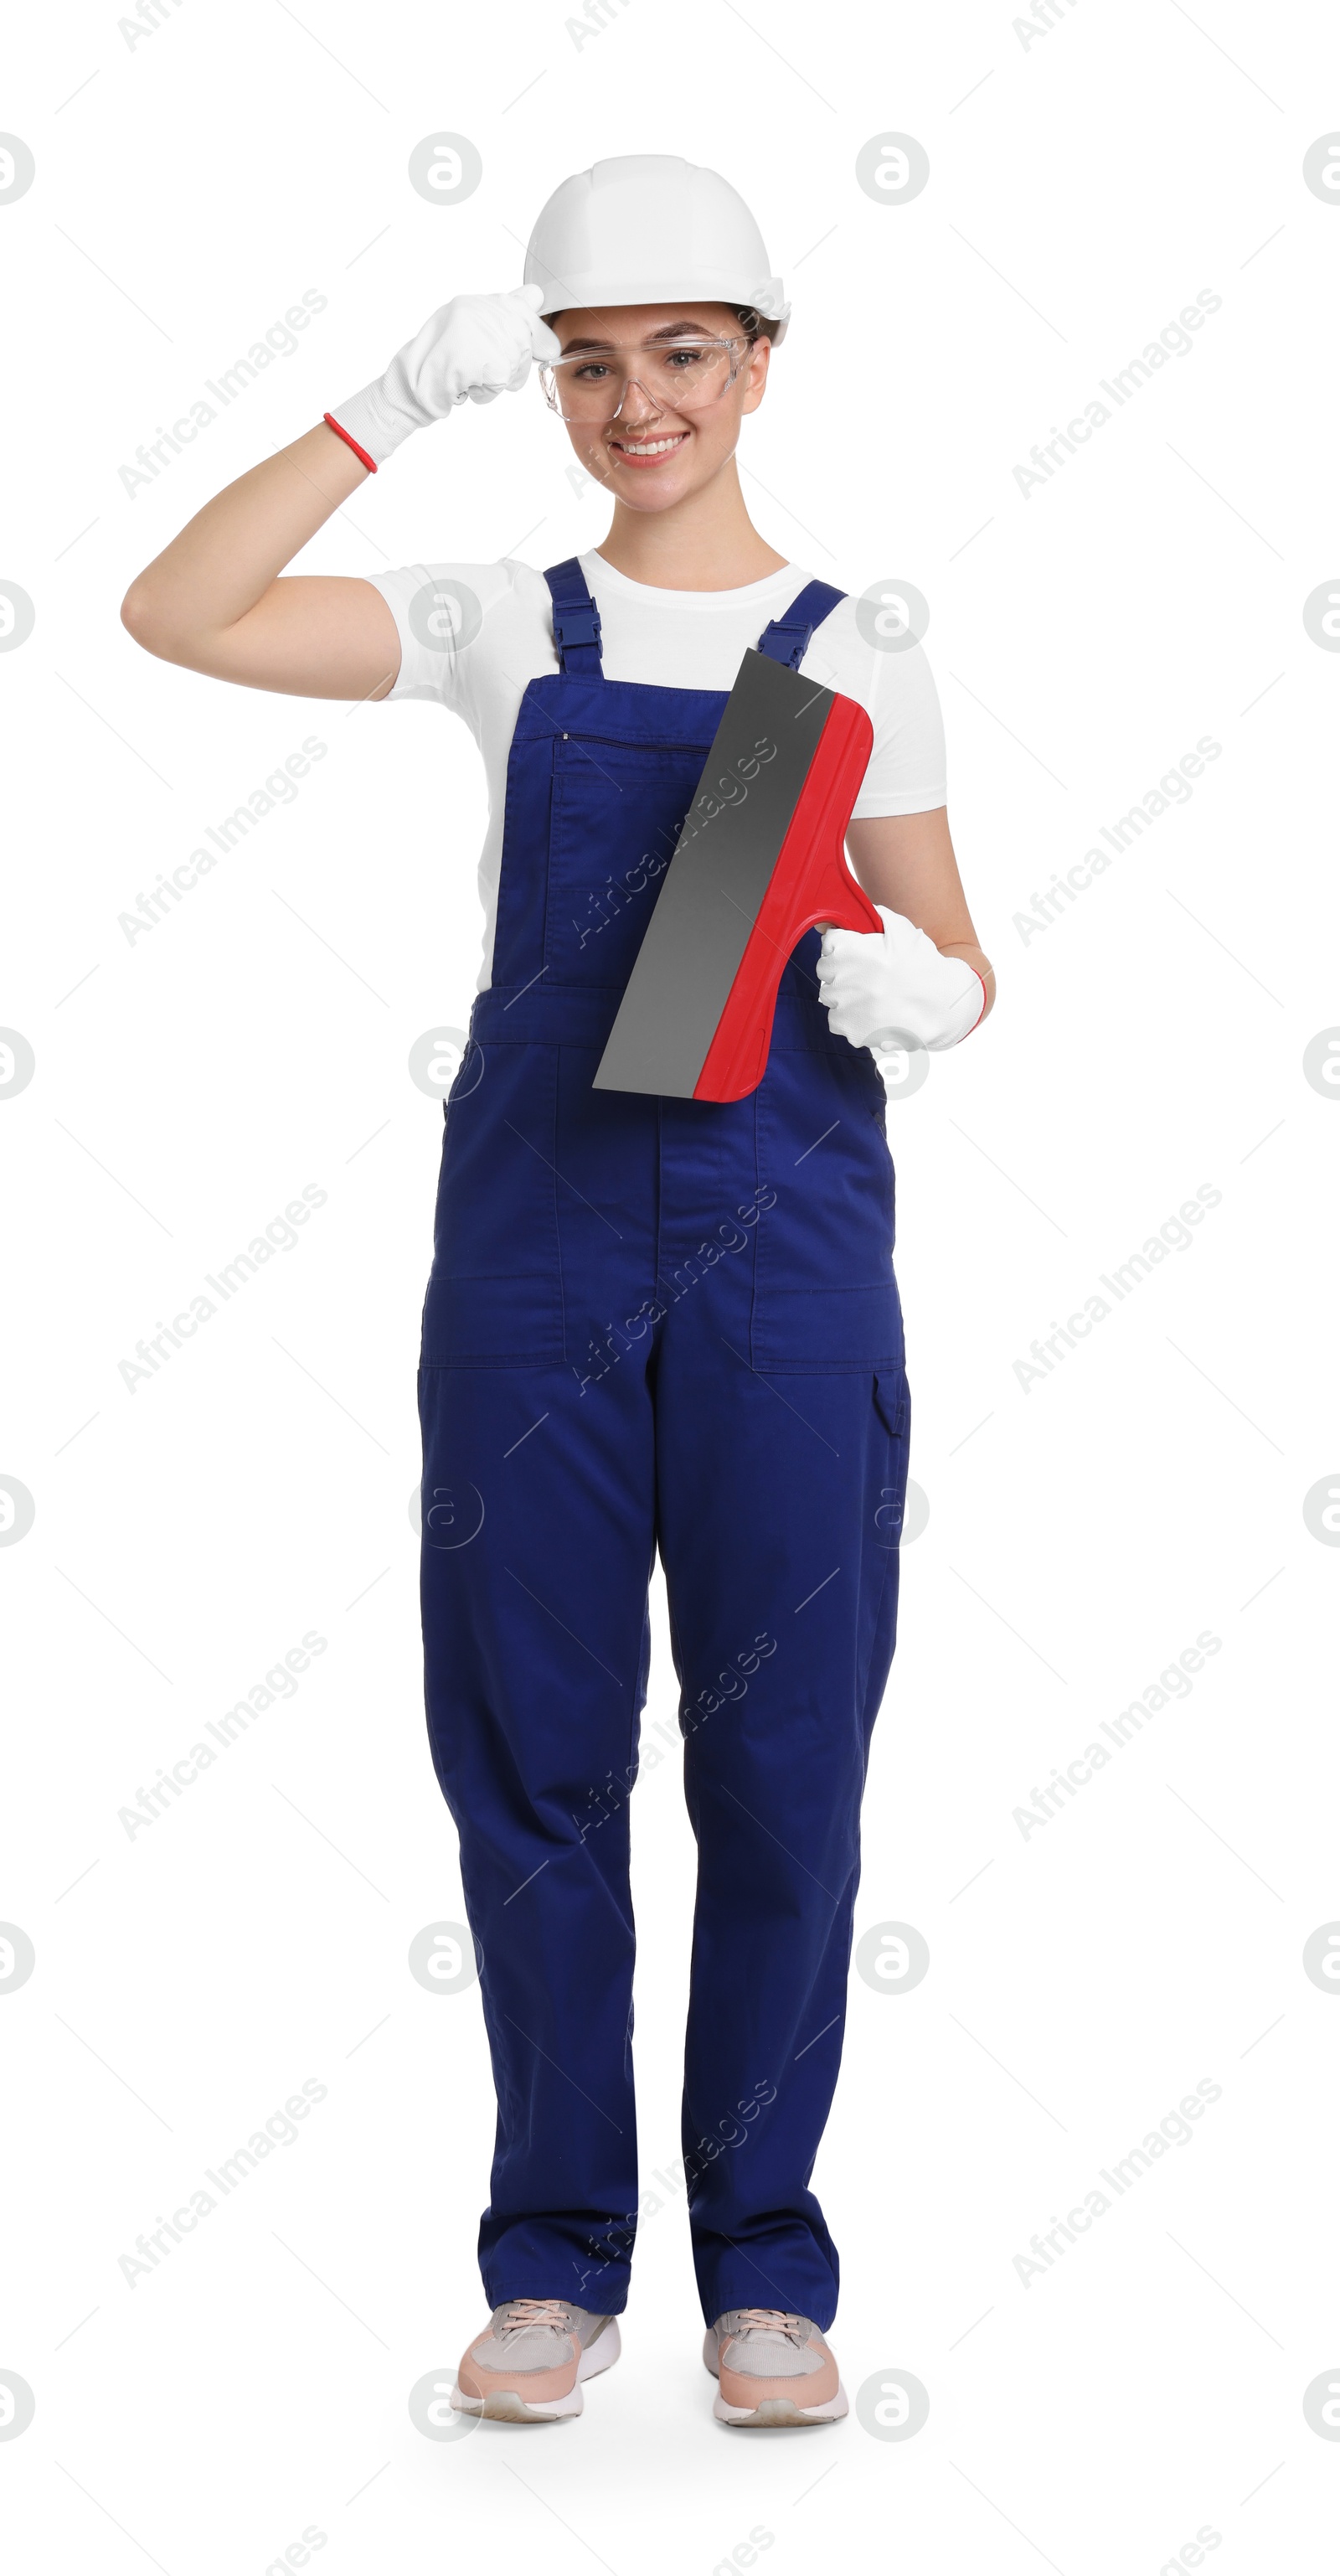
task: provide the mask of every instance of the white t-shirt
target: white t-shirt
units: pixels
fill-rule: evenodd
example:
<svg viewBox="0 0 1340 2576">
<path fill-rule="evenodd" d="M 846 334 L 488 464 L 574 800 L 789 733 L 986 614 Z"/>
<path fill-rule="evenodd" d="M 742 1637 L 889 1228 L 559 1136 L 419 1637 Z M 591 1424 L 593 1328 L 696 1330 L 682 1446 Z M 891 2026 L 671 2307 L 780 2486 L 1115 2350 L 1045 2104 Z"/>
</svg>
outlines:
<svg viewBox="0 0 1340 2576">
<path fill-rule="evenodd" d="M 482 752 L 487 776 L 489 822 L 477 878 L 487 921 L 479 991 L 490 983 L 501 860 L 507 762 L 516 719 L 529 680 L 556 672 L 551 596 L 541 570 L 507 558 L 501 562 L 416 564 L 369 578 L 388 603 L 399 629 L 402 663 L 389 699 L 433 699 L 464 718 Z M 744 652 L 814 576 L 794 564 L 744 587 L 706 592 L 661 589 L 633 581 L 591 550 L 578 559 L 601 618 L 603 671 L 612 680 L 695 689 L 730 690 Z M 934 680 L 920 644 L 889 653 L 862 639 L 850 595 L 819 626 L 799 670 L 864 705 L 871 718 L 875 744 L 853 815 L 862 818 L 928 811 L 946 803 L 944 733 Z M 446 585 L 456 596 L 445 614 L 433 595 Z"/>
</svg>

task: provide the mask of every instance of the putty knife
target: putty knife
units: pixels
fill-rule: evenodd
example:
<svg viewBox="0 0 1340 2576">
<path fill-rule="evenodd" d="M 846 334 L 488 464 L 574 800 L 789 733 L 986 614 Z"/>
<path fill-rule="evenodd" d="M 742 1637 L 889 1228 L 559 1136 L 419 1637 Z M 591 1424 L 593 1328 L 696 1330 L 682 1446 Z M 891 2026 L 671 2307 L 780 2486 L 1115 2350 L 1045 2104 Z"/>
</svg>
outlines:
<svg viewBox="0 0 1340 2576">
<path fill-rule="evenodd" d="M 779 983 L 788 958 L 805 931 L 819 924 L 879 932 L 879 916 L 845 864 L 844 836 L 872 748 L 873 730 L 865 708 L 752 648 L 746 651 L 595 1076 L 593 1088 L 722 1102 L 743 1098 L 759 1085 L 766 1069 Z"/>
</svg>

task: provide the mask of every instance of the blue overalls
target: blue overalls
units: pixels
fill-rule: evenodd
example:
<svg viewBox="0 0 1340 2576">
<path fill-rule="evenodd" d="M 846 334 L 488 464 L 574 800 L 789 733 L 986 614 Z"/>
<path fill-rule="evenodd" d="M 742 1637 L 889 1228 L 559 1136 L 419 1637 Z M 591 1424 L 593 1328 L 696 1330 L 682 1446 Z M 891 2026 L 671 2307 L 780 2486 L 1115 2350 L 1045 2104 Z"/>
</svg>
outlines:
<svg viewBox="0 0 1340 2576">
<path fill-rule="evenodd" d="M 833 2321 L 839 2261 L 809 2180 L 839 2069 L 868 1740 L 893 1655 L 909 1421 L 882 1082 L 869 1053 L 830 1033 L 813 974 L 818 934 L 807 934 L 784 970 L 767 1075 L 754 1095 L 726 1105 L 593 1091 L 592 1077 L 725 703 L 725 693 L 607 681 L 601 669 L 598 615 L 575 558 L 548 571 L 559 671 L 528 684 L 511 745 L 492 986 L 474 1002 L 469 1046 L 448 1100 L 419 1383 L 424 1452 L 422 1594 L 428 1726 L 436 1772 L 456 1823 L 498 2101 L 496 2150 L 479 2251 L 488 2302 L 557 2295 L 598 2313 L 624 2309 L 638 2196 L 631 2034 L 634 1953 L 628 1815 L 649 1659 L 648 1586 L 658 1545 L 666 1577 L 688 1810 L 699 1853 L 681 2133 L 693 2248 L 704 2315 L 761 2304 Z M 793 668 L 840 593 L 815 582 L 759 642 Z"/>
</svg>

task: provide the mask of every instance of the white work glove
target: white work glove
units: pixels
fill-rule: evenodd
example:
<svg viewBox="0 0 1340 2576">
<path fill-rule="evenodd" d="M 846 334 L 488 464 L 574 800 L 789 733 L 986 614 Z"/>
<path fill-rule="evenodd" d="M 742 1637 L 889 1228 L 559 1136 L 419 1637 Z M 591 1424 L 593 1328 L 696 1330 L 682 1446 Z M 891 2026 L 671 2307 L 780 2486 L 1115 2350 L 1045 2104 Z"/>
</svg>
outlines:
<svg viewBox="0 0 1340 2576">
<path fill-rule="evenodd" d="M 419 332 L 394 358 L 383 375 L 324 416 L 377 469 L 413 431 L 428 425 L 468 398 L 477 404 L 492 401 L 502 390 L 519 390 L 528 380 L 534 360 L 556 358 L 562 344 L 537 314 L 543 290 L 535 283 L 510 292 L 487 295 L 462 294 L 437 310 Z"/>
<path fill-rule="evenodd" d="M 961 959 L 942 956 L 929 937 L 904 916 L 876 904 L 883 927 L 882 934 L 825 929 L 816 973 L 832 1031 L 859 1046 L 868 1046 L 878 1037 L 892 1032 L 933 1052 L 958 1044 L 976 1024 L 985 1006 L 985 989 L 979 975 Z"/>
</svg>

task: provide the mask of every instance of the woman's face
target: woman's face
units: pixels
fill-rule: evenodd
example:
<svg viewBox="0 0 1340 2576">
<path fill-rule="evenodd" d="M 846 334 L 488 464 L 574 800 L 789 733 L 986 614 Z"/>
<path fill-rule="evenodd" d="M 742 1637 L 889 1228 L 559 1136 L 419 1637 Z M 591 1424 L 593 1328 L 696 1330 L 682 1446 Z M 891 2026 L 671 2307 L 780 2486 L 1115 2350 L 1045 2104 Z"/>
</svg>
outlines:
<svg viewBox="0 0 1340 2576">
<path fill-rule="evenodd" d="M 764 334 L 749 347 L 735 311 L 722 303 L 689 303 L 565 310 L 550 318 L 565 353 L 589 348 L 594 368 L 603 364 L 612 349 L 631 353 L 663 339 L 694 335 L 736 340 L 734 381 L 723 367 L 721 391 L 705 403 L 673 408 L 673 388 L 662 380 L 658 392 L 639 381 L 635 357 L 626 358 L 631 375 L 617 416 L 604 421 L 565 420 L 571 444 L 583 467 L 628 508 L 648 513 L 667 510 L 706 485 L 735 451 L 743 416 L 762 401 L 771 347 Z"/>
</svg>

